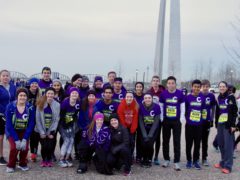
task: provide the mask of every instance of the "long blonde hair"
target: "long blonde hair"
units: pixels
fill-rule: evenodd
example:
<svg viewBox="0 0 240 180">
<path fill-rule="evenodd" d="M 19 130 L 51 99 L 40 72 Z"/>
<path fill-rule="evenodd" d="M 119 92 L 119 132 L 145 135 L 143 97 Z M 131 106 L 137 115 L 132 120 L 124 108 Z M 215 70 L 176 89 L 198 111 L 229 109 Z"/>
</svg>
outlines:
<svg viewBox="0 0 240 180">
<path fill-rule="evenodd" d="M 41 111 L 43 111 L 45 103 L 47 102 L 47 97 L 45 93 L 42 97 L 38 98 L 37 99 L 37 103 L 36 101 L 37 108 Z"/>
</svg>

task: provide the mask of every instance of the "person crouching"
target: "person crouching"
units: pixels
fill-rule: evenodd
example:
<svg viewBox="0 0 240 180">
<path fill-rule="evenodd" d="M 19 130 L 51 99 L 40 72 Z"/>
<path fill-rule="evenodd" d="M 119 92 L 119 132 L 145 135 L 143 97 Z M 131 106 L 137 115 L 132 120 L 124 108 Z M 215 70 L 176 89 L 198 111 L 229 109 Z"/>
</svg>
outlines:
<svg viewBox="0 0 240 180">
<path fill-rule="evenodd" d="M 18 168 L 19 168 L 23 171 L 27 171 L 30 169 L 27 165 L 27 159 L 29 140 L 31 134 L 34 128 L 35 124 L 35 110 L 33 106 L 29 104 L 27 100 L 28 98 L 28 93 L 27 89 L 23 88 L 19 88 L 17 91 L 17 100 L 11 103 L 7 106 L 6 113 L 6 132 L 7 138 L 9 142 L 10 150 L 9 156 L 9 160 L 6 171 L 8 173 L 12 173 L 15 171 L 16 163 L 18 155 L 18 153 L 20 158 L 19 160 L 19 164 Z"/>
</svg>

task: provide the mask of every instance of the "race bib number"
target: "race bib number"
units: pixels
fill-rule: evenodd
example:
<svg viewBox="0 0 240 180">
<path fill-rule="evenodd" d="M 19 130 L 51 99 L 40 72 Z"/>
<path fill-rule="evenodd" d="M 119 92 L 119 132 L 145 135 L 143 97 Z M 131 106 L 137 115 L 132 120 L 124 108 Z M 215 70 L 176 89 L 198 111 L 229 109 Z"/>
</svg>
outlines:
<svg viewBox="0 0 240 180">
<path fill-rule="evenodd" d="M 15 129 L 19 130 L 23 130 L 27 128 L 28 120 L 27 119 L 23 120 L 25 119 L 16 119 L 15 125 Z"/>
<path fill-rule="evenodd" d="M 223 123 L 227 122 L 228 118 L 228 114 L 224 113 L 225 114 L 221 114 L 218 121 L 219 123 Z"/>
<path fill-rule="evenodd" d="M 154 122 L 154 118 L 150 116 L 146 116 L 145 115 L 144 120 L 145 125 L 152 125 Z"/>
<path fill-rule="evenodd" d="M 202 116 L 203 120 L 207 120 L 207 110 L 205 108 L 202 112 Z"/>
<path fill-rule="evenodd" d="M 200 122 L 201 118 L 201 112 L 197 110 L 192 110 L 190 114 L 190 119 L 191 121 Z"/>
<path fill-rule="evenodd" d="M 166 111 L 166 116 L 170 118 L 178 116 L 177 115 L 177 110 L 175 106 L 167 106 Z"/>
<path fill-rule="evenodd" d="M 73 121 L 74 120 L 72 115 L 67 115 L 66 114 L 65 119 L 66 124 L 67 124 Z"/>
</svg>

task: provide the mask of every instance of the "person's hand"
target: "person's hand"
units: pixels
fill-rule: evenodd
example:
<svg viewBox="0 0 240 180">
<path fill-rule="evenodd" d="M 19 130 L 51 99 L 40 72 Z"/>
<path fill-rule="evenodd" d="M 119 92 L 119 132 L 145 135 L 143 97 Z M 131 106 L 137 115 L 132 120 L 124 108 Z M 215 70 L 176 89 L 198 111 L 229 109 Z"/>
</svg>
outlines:
<svg viewBox="0 0 240 180">
<path fill-rule="evenodd" d="M 21 150 L 21 142 L 22 141 L 18 140 L 16 142 L 15 140 L 16 148 L 17 150 Z"/>
<path fill-rule="evenodd" d="M 46 137 L 46 135 L 45 134 L 41 134 L 40 137 L 41 139 L 45 139 Z"/>
<path fill-rule="evenodd" d="M 23 151 L 25 151 L 27 148 L 27 140 L 25 139 L 24 138 L 21 142 L 21 148 L 19 148 Z"/>
<path fill-rule="evenodd" d="M 53 139 L 55 137 L 52 135 L 48 135 L 49 140 L 50 139 Z"/>
<path fill-rule="evenodd" d="M 235 132 L 236 130 L 236 128 L 235 127 L 231 127 L 231 133 Z"/>
</svg>

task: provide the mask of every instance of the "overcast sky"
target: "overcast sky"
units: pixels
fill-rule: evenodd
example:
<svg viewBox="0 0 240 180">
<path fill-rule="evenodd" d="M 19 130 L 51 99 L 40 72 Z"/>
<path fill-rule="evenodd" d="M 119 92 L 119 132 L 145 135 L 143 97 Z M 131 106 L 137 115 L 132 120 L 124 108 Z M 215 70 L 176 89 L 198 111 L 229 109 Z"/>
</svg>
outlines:
<svg viewBox="0 0 240 180">
<path fill-rule="evenodd" d="M 160 0 L 44 0 L 34 1 L 32 0 L 0 0 L 0 69 L 7 69 L 22 72 L 29 75 L 40 71 L 43 66 L 50 66 L 53 71 L 58 71 L 70 76 L 77 72 L 82 73 L 92 73 L 105 74 L 110 70 L 118 71 L 121 64 L 123 77 L 127 79 L 134 79 L 136 69 L 139 69 L 139 79 L 142 79 L 142 75 L 148 65 L 150 68 L 150 75 L 152 75 L 155 49 L 157 25 L 160 4 Z M 235 46 L 234 42 L 234 33 L 230 24 L 240 12 L 240 4 L 239 0 L 181 0 L 182 55 L 183 75 L 184 79 L 190 79 L 193 72 L 188 70 L 195 67 L 194 62 L 200 60 L 205 64 L 210 58 L 217 63 L 230 60 L 222 45 L 222 41 L 229 45 Z M 166 41 L 168 38 L 168 19 L 166 22 Z M 164 77 L 166 77 L 167 67 L 165 61 L 164 66 Z M 167 6 L 167 13 L 169 14 L 169 0 Z M 167 51 L 166 53 L 165 60 L 167 60 Z"/>
</svg>

